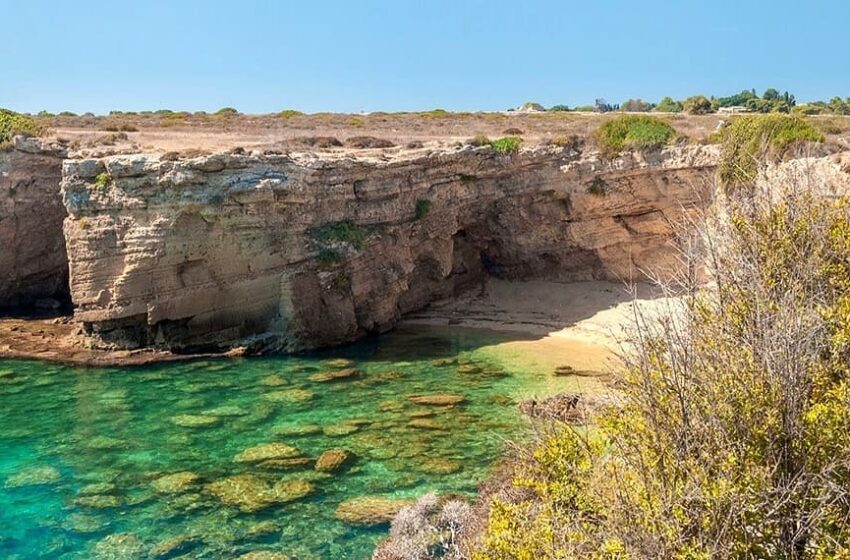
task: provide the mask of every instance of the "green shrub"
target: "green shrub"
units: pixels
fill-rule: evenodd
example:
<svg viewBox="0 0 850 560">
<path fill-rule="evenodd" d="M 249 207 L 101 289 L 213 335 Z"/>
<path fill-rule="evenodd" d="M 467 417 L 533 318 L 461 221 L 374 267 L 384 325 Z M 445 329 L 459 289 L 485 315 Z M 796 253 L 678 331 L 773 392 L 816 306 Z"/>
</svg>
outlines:
<svg viewBox="0 0 850 560">
<path fill-rule="evenodd" d="M 312 236 L 320 245 L 330 245 L 336 243 L 347 243 L 357 249 L 361 249 L 365 240 L 365 233 L 361 227 L 350 221 L 341 221 L 339 222 L 331 222 L 324 224 L 313 231 Z"/>
<path fill-rule="evenodd" d="M 420 199 L 416 201 L 415 212 L 415 219 L 420 220 L 426 217 L 430 209 L 431 205 L 431 201 L 427 199 Z"/>
<path fill-rule="evenodd" d="M 94 183 L 95 189 L 101 190 L 107 187 L 111 183 L 111 178 L 109 174 L 104 171 L 96 176 Z"/>
<path fill-rule="evenodd" d="M 553 106 L 548 109 L 549 112 L 569 112 L 570 110 L 569 106 L 567 105 L 562 104 L 558 104 Z"/>
<path fill-rule="evenodd" d="M 490 146 L 498 153 L 508 154 L 518 152 L 522 142 L 521 138 L 514 136 L 507 136 L 491 141 Z"/>
<path fill-rule="evenodd" d="M 802 117 L 782 114 L 769 114 L 767 115 L 749 115 L 736 118 L 721 131 L 720 138 L 723 147 L 719 169 L 720 180 L 726 187 L 734 187 L 751 183 L 757 175 L 759 162 L 765 159 L 779 159 L 791 148 L 805 142 L 824 142 L 824 135 Z"/>
<path fill-rule="evenodd" d="M 614 157 L 625 150 L 635 150 L 644 151 L 657 149 L 670 143 L 676 136 L 676 131 L 671 125 L 656 117 L 644 115 L 625 115 L 613 119 L 603 124 L 596 133 L 597 144 L 605 156 Z"/>
<path fill-rule="evenodd" d="M 0 149 L 7 148 L 11 145 L 12 138 L 16 135 L 33 136 L 37 136 L 43 133 L 43 128 L 31 118 L 0 107 Z"/>
<path fill-rule="evenodd" d="M 238 115 L 239 111 L 236 109 L 232 107 L 224 107 L 215 112 L 215 115 L 225 116 L 232 115 Z"/>
</svg>

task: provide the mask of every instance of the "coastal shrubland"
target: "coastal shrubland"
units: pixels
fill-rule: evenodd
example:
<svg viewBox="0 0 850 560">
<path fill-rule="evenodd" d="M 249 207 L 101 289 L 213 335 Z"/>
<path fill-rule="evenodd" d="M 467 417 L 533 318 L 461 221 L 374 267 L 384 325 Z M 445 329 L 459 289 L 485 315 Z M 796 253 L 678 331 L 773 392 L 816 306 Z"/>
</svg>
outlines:
<svg viewBox="0 0 850 560">
<path fill-rule="evenodd" d="M 673 297 L 660 321 L 636 314 L 630 345 L 623 353 L 613 405 L 601 409 L 590 426 L 558 426 L 539 430 L 534 442 L 517 447 L 505 486 L 489 500 L 484 531 L 470 544 L 474 560 L 557 559 L 642 559 L 778 558 L 790 560 L 850 558 L 850 288 L 850 200 L 822 197 L 804 176 L 725 193 L 699 231 L 682 242 L 683 273 L 665 288 Z"/>
</svg>

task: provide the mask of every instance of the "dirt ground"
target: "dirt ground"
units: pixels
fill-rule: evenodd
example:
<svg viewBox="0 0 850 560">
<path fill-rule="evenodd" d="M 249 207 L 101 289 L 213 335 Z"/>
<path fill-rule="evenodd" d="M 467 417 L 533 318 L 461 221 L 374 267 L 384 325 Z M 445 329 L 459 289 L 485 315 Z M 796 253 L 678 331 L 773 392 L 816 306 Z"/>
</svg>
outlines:
<svg viewBox="0 0 850 560">
<path fill-rule="evenodd" d="M 212 152 L 236 148 L 323 151 L 343 151 L 352 149 L 351 139 L 366 136 L 390 142 L 394 146 L 383 150 L 404 150 L 423 145 L 436 148 L 464 142 L 480 134 L 492 139 L 507 136 L 520 136 L 530 145 L 551 141 L 563 141 L 573 136 L 588 140 L 599 126 L 620 113 L 605 114 L 566 112 L 518 113 L 451 113 L 435 110 L 430 112 L 350 114 L 321 113 L 306 115 L 262 115 L 177 113 L 66 117 L 47 117 L 39 119 L 54 136 L 68 140 L 75 147 L 84 151 L 111 149 L 116 152 L 162 152 L 192 150 Z M 697 116 L 666 115 L 660 117 L 668 120 L 687 141 L 704 142 L 725 117 L 718 115 Z M 327 146 L 329 141 L 337 140 L 342 146 Z M 850 118 L 846 127 L 850 131 Z"/>
</svg>

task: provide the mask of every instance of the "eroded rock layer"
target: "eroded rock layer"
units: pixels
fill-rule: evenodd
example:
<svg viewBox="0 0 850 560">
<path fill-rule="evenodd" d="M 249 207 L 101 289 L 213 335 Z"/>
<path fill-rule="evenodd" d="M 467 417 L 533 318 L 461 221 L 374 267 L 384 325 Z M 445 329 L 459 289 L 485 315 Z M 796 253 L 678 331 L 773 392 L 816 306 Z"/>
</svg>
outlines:
<svg viewBox="0 0 850 560">
<path fill-rule="evenodd" d="M 40 300 L 49 301 L 54 305 L 68 298 L 68 266 L 62 227 L 66 213 L 59 190 L 64 150 L 36 140 L 18 138 L 14 147 L 0 152 L 0 309 L 4 308 L 33 305 Z"/>
<path fill-rule="evenodd" d="M 717 149 L 710 146 L 688 146 L 646 155 L 632 154 L 610 161 L 564 149 L 539 149 L 508 155 L 481 148 L 403 157 L 391 161 L 224 154 L 179 161 L 161 161 L 154 155 L 113 156 L 97 160 L 69 160 L 64 163 L 63 197 L 69 213 L 64 229 L 69 249 L 72 293 L 78 319 L 101 341 L 123 347 L 154 346 L 180 351 L 246 346 L 253 349 L 293 351 L 349 341 L 365 334 L 390 329 L 403 314 L 466 289 L 479 287 L 489 275 L 511 279 L 624 279 L 640 277 L 643 270 L 662 268 L 671 257 L 671 224 L 710 193 Z"/>
</svg>

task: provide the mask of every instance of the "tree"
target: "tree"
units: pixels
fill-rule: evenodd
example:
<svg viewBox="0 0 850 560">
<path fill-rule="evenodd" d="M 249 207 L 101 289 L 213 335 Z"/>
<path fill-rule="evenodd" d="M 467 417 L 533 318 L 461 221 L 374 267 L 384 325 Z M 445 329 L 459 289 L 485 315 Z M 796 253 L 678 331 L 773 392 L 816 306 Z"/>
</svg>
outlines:
<svg viewBox="0 0 850 560">
<path fill-rule="evenodd" d="M 668 96 L 663 98 L 655 107 L 654 110 L 658 112 L 662 112 L 677 113 L 683 111 L 683 104 L 679 102 Z"/>
<path fill-rule="evenodd" d="M 630 99 L 624 102 L 620 106 L 620 110 L 627 112 L 648 112 L 652 110 L 653 106 L 652 104 L 643 100 L 638 98 L 639 99 Z"/>
<path fill-rule="evenodd" d="M 706 97 L 702 95 L 697 95 L 688 98 L 684 101 L 683 106 L 685 111 L 691 114 L 697 115 L 713 113 L 715 110 L 711 101 Z"/>
</svg>

